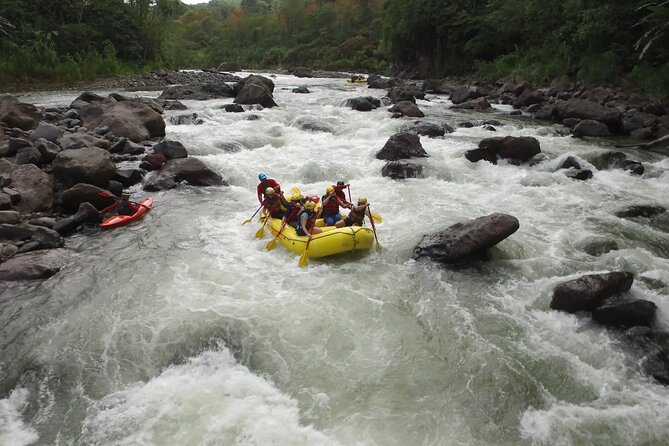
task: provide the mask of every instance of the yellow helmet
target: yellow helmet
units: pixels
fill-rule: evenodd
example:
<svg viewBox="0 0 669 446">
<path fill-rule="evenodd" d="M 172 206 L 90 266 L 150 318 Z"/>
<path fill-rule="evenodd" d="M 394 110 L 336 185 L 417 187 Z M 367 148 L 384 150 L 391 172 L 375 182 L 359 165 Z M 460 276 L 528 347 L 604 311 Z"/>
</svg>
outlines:
<svg viewBox="0 0 669 446">
<path fill-rule="evenodd" d="M 363 197 L 359 197 L 358 199 L 358 203 L 359 205 L 366 204 L 367 202 L 367 198 Z"/>
<path fill-rule="evenodd" d="M 326 193 L 329 194 L 330 194 L 335 192 L 334 187 L 330 186 L 329 185 L 326 189 Z"/>
<path fill-rule="evenodd" d="M 291 197 L 291 201 L 300 201 L 302 198 L 301 194 L 293 194 Z"/>
<path fill-rule="evenodd" d="M 312 201 L 307 201 L 304 205 L 305 209 L 309 210 L 313 210 L 317 204 Z"/>
<path fill-rule="evenodd" d="M 275 189 L 272 187 L 267 187 L 265 190 L 265 194 L 269 196 L 274 195 L 275 193 Z"/>
</svg>

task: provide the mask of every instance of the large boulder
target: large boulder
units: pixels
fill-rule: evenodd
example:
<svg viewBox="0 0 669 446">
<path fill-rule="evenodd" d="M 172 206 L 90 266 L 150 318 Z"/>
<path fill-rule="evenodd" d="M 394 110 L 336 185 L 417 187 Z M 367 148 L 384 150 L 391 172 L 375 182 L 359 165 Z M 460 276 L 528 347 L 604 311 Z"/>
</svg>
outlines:
<svg viewBox="0 0 669 446">
<path fill-rule="evenodd" d="M 452 109 L 477 110 L 486 110 L 492 107 L 488 100 L 484 97 L 471 100 L 458 104 L 451 106 Z"/>
<path fill-rule="evenodd" d="M 573 128 L 572 133 L 575 137 L 602 137 L 611 135 L 609 128 L 605 123 L 593 120 L 587 119 L 582 120 Z"/>
<path fill-rule="evenodd" d="M 380 107 L 381 103 L 377 98 L 369 97 L 357 97 L 346 100 L 345 105 L 352 108 L 353 110 L 367 112 L 365 111 L 370 111 Z"/>
<path fill-rule="evenodd" d="M 30 139 L 34 142 L 42 138 L 48 141 L 52 142 L 56 142 L 60 138 L 61 138 L 64 132 L 63 129 L 52 124 L 45 123 L 41 123 L 35 130 L 30 133 Z"/>
<path fill-rule="evenodd" d="M 592 311 L 603 304 L 605 300 L 617 294 L 628 291 L 631 287 L 633 280 L 633 274 L 626 272 L 608 272 L 610 273 L 585 275 L 575 279 L 559 284 L 554 288 L 550 308 L 557 310 L 573 313 L 580 311 Z"/>
<path fill-rule="evenodd" d="M 239 94 L 248 82 L 255 83 L 259 82 L 265 85 L 269 89 L 270 93 L 273 93 L 275 86 L 272 80 L 264 76 L 258 75 L 250 75 L 238 82 L 234 87 L 235 95 Z"/>
<path fill-rule="evenodd" d="M 666 334 L 655 332 L 647 327 L 641 326 L 637 326 L 626 330 L 624 334 L 625 345 L 628 349 L 637 359 L 636 363 L 641 367 L 643 371 L 665 385 L 669 385 L 669 351 L 667 351 L 666 344 L 662 347 L 662 337 L 666 337 Z"/>
<path fill-rule="evenodd" d="M 58 142 L 60 146 L 63 150 L 72 149 L 79 149 L 85 147 L 97 147 L 102 149 L 109 150 L 111 146 L 110 140 L 91 134 L 85 133 L 67 133 Z"/>
<path fill-rule="evenodd" d="M 217 83 L 209 83 L 201 85 L 184 85 L 172 86 L 163 91 L 159 97 L 159 99 L 173 100 L 205 100 L 227 98 L 235 96 L 235 91 L 233 87 L 223 82 L 219 82 Z"/>
<path fill-rule="evenodd" d="M 27 164 L 19 166 L 4 159 L 0 159 L 0 175 L 5 176 L 11 179 L 12 188 L 20 193 L 21 201 L 15 207 L 22 212 L 33 212 L 46 211 L 52 208 L 54 200 L 54 185 L 50 176 L 33 164 Z"/>
<path fill-rule="evenodd" d="M 382 149 L 376 154 L 376 158 L 379 159 L 389 161 L 395 161 L 403 159 L 426 157 L 429 156 L 420 143 L 420 139 L 417 135 L 410 133 L 397 133 L 389 138 Z"/>
<path fill-rule="evenodd" d="M 414 259 L 427 258 L 434 261 L 446 264 L 455 264 L 485 258 L 487 250 L 491 248 L 517 231 L 519 227 L 519 221 L 511 215 L 499 213 L 496 213 L 465 222 L 456 224 L 442 231 L 424 237 L 414 251 Z"/>
<path fill-rule="evenodd" d="M 7 281 L 34 280 L 45 279 L 51 277 L 70 263 L 73 257 L 73 252 L 63 249 L 50 249 L 15 255 L 0 265 L 0 280 Z"/>
<path fill-rule="evenodd" d="M 451 94 L 450 99 L 453 104 L 461 104 L 473 99 L 481 98 L 481 94 L 478 88 L 465 85 L 456 88 Z"/>
<path fill-rule="evenodd" d="M 161 154 L 165 156 L 167 160 L 172 159 L 184 158 L 188 157 L 188 153 L 185 147 L 178 141 L 165 140 L 160 142 L 153 147 L 153 153 L 157 154 Z"/>
<path fill-rule="evenodd" d="M 390 88 L 387 95 L 391 102 L 396 104 L 402 102 L 410 102 L 415 103 L 417 99 L 425 99 L 425 92 L 415 86 L 411 85 L 405 85 Z"/>
<path fill-rule="evenodd" d="M 457 85 L 453 84 L 450 80 L 446 79 L 428 79 L 423 82 L 423 89 L 425 92 L 437 94 L 450 94 L 454 92 L 458 87 Z"/>
<path fill-rule="evenodd" d="M 506 137 L 484 138 L 479 144 L 478 149 L 470 150 L 465 153 L 465 157 L 472 162 L 483 160 L 496 164 L 498 158 L 518 160 L 520 162 L 527 162 L 533 157 L 541 152 L 539 141 L 533 137 L 516 137 L 508 136 Z"/>
<path fill-rule="evenodd" d="M 299 67 L 294 69 L 293 73 L 296 77 L 305 78 L 312 78 L 313 76 L 313 70 L 309 68 L 303 67 Z"/>
<path fill-rule="evenodd" d="M 265 107 L 269 108 L 277 106 L 273 99 L 272 92 L 273 88 L 269 88 L 266 83 L 259 79 L 259 76 L 246 78 L 244 81 L 240 90 L 233 102 L 240 104 L 259 104 Z"/>
<path fill-rule="evenodd" d="M 117 171 L 114 163 L 111 159 L 110 153 L 102 149 L 93 147 L 87 147 L 85 148 L 64 150 L 58 153 L 52 163 L 52 172 L 55 180 L 67 187 L 72 186 L 78 183 L 87 183 L 104 188 L 113 177 Z"/>
<path fill-rule="evenodd" d="M 87 202 L 93 205 L 97 210 L 101 210 L 115 203 L 115 198 L 107 191 L 91 184 L 79 183 L 62 192 L 59 197 L 59 201 L 63 209 L 69 213 L 73 213 L 78 210 L 81 203 Z"/>
<path fill-rule="evenodd" d="M 606 153 L 599 154 L 589 160 L 598 170 L 619 169 L 627 170 L 639 175 L 643 174 L 645 170 L 644 166 L 638 161 L 627 159 L 627 155 L 622 152 L 604 152 Z"/>
<path fill-rule="evenodd" d="M 560 103 L 555 107 L 554 111 L 559 121 L 569 118 L 576 118 L 584 120 L 593 120 L 601 122 L 607 125 L 611 131 L 617 131 L 621 126 L 621 112 L 613 108 L 607 107 L 591 101 L 580 99 L 572 99 Z"/>
<path fill-rule="evenodd" d="M 113 134 L 117 136 L 126 137 L 134 142 L 140 142 L 155 137 L 165 137 L 165 122 L 161 115 L 150 106 L 138 101 L 124 101 L 120 102 L 93 104 L 82 107 L 79 111 L 84 126 L 90 131 L 103 126 L 108 126 Z"/>
<path fill-rule="evenodd" d="M 645 326 L 649 327 L 653 324 L 657 307 L 655 303 L 645 300 L 634 300 L 634 301 L 602 306 L 593 310 L 592 316 L 595 321 L 604 325 L 622 327 Z"/>
<path fill-rule="evenodd" d="M 447 129 L 442 124 L 441 126 L 436 124 L 418 121 L 415 121 L 414 123 L 406 125 L 401 128 L 401 132 L 411 133 L 413 134 L 430 137 L 440 137 L 445 135 Z M 448 127 L 449 132 L 450 134 L 453 130 Z"/>
<path fill-rule="evenodd" d="M 154 191 L 168 189 L 175 187 L 177 183 L 184 181 L 192 185 L 197 186 L 227 185 L 220 175 L 211 169 L 203 162 L 195 157 L 168 160 L 158 171 L 153 173 L 148 177 L 144 187 L 145 190 Z"/>
<path fill-rule="evenodd" d="M 424 117 L 424 114 L 418 107 L 414 102 L 408 101 L 398 101 L 395 105 L 391 107 L 388 111 L 392 113 L 400 113 L 404 116 L 411 117 Z"/>
<path fill-rule="evenodd" d="M 53 229 L 63 236 L 68 235 L 76 230 L 80 226 L 85 223 L 99 223 L 103 219 L 97 209 L 92 204 L 85 202 L 80 204 L 78 210 L 74 215 L 58 220 L 54 225 Z"/>
<path fill-rule="evenodd" d="M 9 96 L 2 96 L 0 99 L 0 122 L 9 127 L 15 127 L 24 130 L 30 130 L 36 128 L 40 121 L 42 114 L 38 108 L 31 104 L 20 102 L 15 97 Z"/>
<path fill-rule="evenodd" d="M 382 176 L 397 180 L 399 179 L 416 178 L 422 176 L 423 166 L 404 161 L 390 161 L 383 166 L 382 171 Z"/>
</svg>

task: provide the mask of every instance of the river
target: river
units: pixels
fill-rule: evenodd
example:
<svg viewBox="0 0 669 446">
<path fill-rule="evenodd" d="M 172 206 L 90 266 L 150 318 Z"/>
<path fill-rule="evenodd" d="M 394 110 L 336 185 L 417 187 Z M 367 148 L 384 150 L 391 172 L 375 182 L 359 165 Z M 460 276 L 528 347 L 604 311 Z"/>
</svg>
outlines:
<svg viewBox="0 0 669 446">
<path fill-rule="evenodd" d="M 430 157 L 416 161 L 424 166 L 424 178 L 395 181 L 380 176 L 384 162 L 373 157 L 393 133 L 413 119 L 392 119 L 384 107 L 362 114 L 342 105 L 347 98 L 386 93 L 336 79 L 302 79 L 277 74 L 275 96 L 278 108 L 229 114 L 220 108 L 230 100 L 183 101 L 206 121 L 201 125 L 168 125 L 166 133 L 221 174 L 231 186 L 202 188 L 185 186 L 154 194 L 155 208 L 138 224 L 106 232 L 91 227 L 66 240 L 66 247 L 78 252 L 75 264 L 44 282 L 0 284 L 0 445 L 44 445 L 665 445 L 669 443 L 669 390 L 643 374 L 613 334 L 586 317 L 549 310 L 551 292 L 556 283 L 588 273 L 625 269 L 636 275 L 630 295 L 657 303 L 659 329 L 669 329 L 668 289 L 653 290 L 640 277 L 669 282 L 669 234 L 614 216 L 612 212 L 633 204 L 669 205 L 669 158 L 650 152 L 628 151 L 629 157 L 643 162 L 647 170 L 642 178 L 621 170 L 597 171 L 590 181 L 573 181 L 555 169 L 568 154 L 581 157 L 613 148 L 611 140 L 577 140 L 560 135 L 552 125 L 509 115 L 510 106 L 495 105 L 490 114 L 450 110 L 446 97 L 428 95 L 429 101 L 418 101 L 427 122 L 457 124 L 464 121 L 500 120 L 496 134 L 479 127 L 460 128 L 442 138 L 420 138 Z M 268 230 L 261 241 L 253 237 L 260 224 L 241 225 L 258 207 L 255 190 L 259 170 L 278 180 L 286 191 L 295 185 L 306 193 L 323 194 L 326 186 L 340 179 L 350 182 L 353 197 L 366 196 L 383 223 L 376 226 L 382 250 L 330 259 L 311 259 L 307 268 L 298 268 L 298 257 L 279 246 L 267 253 Z M 517 216 L 521 229 L 495 248 L 492 261 L 452 270 L 412 260 L 412 251 L 423 235 L 495 211 Z M 486 136 L 535 136 L 551 161 L 534 167 L 470 163 L 462 155 Z M 76 92 L 27 93 L 21 100 L 47 106 L 70 104 Z M 599 239 L 615 239 L 621 248 L 595 258 L 582 251 L 586 243 Z M 333 128 L 333 132 L 312 132 L 298 128 L 305 121 Z M 310 94 L 291 93 L 298 84 L 308 86 Z M 134 187 L 133 200 L 149 195 Z"/>
</svg>

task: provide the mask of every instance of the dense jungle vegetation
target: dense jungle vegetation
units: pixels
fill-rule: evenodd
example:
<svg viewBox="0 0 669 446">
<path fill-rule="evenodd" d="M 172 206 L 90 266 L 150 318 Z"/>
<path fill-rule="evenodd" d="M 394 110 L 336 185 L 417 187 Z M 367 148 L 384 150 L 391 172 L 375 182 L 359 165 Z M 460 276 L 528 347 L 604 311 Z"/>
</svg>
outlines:
<svg viewBox="0 0 669 446">
<path fill-rule="evenodd" d="M 238 62 L 243 68 L 287 68 L 301 66 L 320 69 L 365 71 L 421 77 L 439 77 L 477 72 L 491 79 L 514 73 L 536 83 L 566 74 L 588 83 L 632 82 L 635 87 L 666 96 L 669 91 L 669 1 L 602 0 L 318 0 L 215 0 L 190 7 L 177 0 L 0 0 L 0 81 L 84 80 L 158 68 L 194 68 L 215 67 L 222 62 Z"/>
</svg>

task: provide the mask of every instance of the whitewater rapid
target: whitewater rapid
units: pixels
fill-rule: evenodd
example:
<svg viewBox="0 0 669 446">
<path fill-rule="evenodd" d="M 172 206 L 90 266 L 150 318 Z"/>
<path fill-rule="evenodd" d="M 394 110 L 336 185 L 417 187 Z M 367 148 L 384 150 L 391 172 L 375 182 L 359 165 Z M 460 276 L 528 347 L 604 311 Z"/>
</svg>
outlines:
<svg viewBox="0 0 669 446">
<path fill-rule="evenodd" d="M 231 186 L 203 188 L 185 186 L 153 194 L 155 207 L 141 223 L 109 232 L 90 228 L 66 240 L 66 247 L 77 251 L 77 263 L 42 283 L 3 283 L 0 287 L 0 444 L 15 445 L 564 445 L 663 445 L 669 443 L 669 389 L 644 376 L 613 334 L 587 318 L 549 310 L 551 291 L 557 283 L 587 273 L 626 269 L 636 276 L 630 295 L 657 303 L 659 329 L 669 329 L 669 290 L 650 288 L 640 277 L 669 282 L 669 234 L 612 215 L 614 211 L 636 203 L 669 206 L 669 159 L 650 152 L 628 151 L 629 157 L 643 162 L 648 171 L 641 178 L 620 170 L 597 171 L 590 181 L 573 181 L 556 169 L 567 155 L 583 156 L 612 149 L 613 142 L 562 137 L 558 126 L 509 115 L 510 107 L 498 105 L 489 113 L 454 111 L 446 98 L 432 95 L 417 103 L 430 123 L 453 125 L 456 131 L 441 138 L 420 138 L 429 158 L 414 161 L 424 167 L 424 178 L 395 181 L 380 176 L 384 162 L 373 157 L 390 136 L 414 119 L 392 119 L 385 106 L 365 114 L 343 106 L 347 98 L 386 93 L 336 79 L 304 79 L 280 74 L 274 77 L 277 108 L 228 114 L 220 108 L 233 100 L 185 101 L 188 112 L 166 112 L 166 117 L 195 112 L 205 121 L 202 125 L 168 125 L 166 133 L 222 175 Z M 377 228 L 382 251 L 311 261 L 307 269 L 298 268 L 298 257 L 279 246 L 268 253 L 269 230 L 261 241 L 253 237 L 259 224 L 240 225 L 258 208 L 255 190 L 259 170 L 278 180 L 286 191 L 295 185 L 305 193 L 323 194 L 326 186 L 340 179 L 350 182 L 353 198 L 364 195 L 384 221 Z M 448 270 L 411 260 L 413 249 L 423 235 L 495 211 L 517 216 L 521 229 L 495 248 L 492 261 Z M 487 136 L 535 136 L 551 161 L 535 167 L 470 163 L 462 155 Z M 23 101 L 48 106 L 68 105 L 77 94 L 57 92 L 22 96 Z M 584 253 L 583 246 L 595 239 L 615 239 L 621 249 L 596 257 Z M 501 121 L 495 134 L 481 127 L 461 128 L 459 122 L 479 123 L 489 118 Z M 304 121 L 332 128 L 332 133 L 302 130 Z M 311 94 L 294 94 L 291 88 L 306 85 Z M 133 199 L 148 195 L 135 186 Z"/>
</svg>

